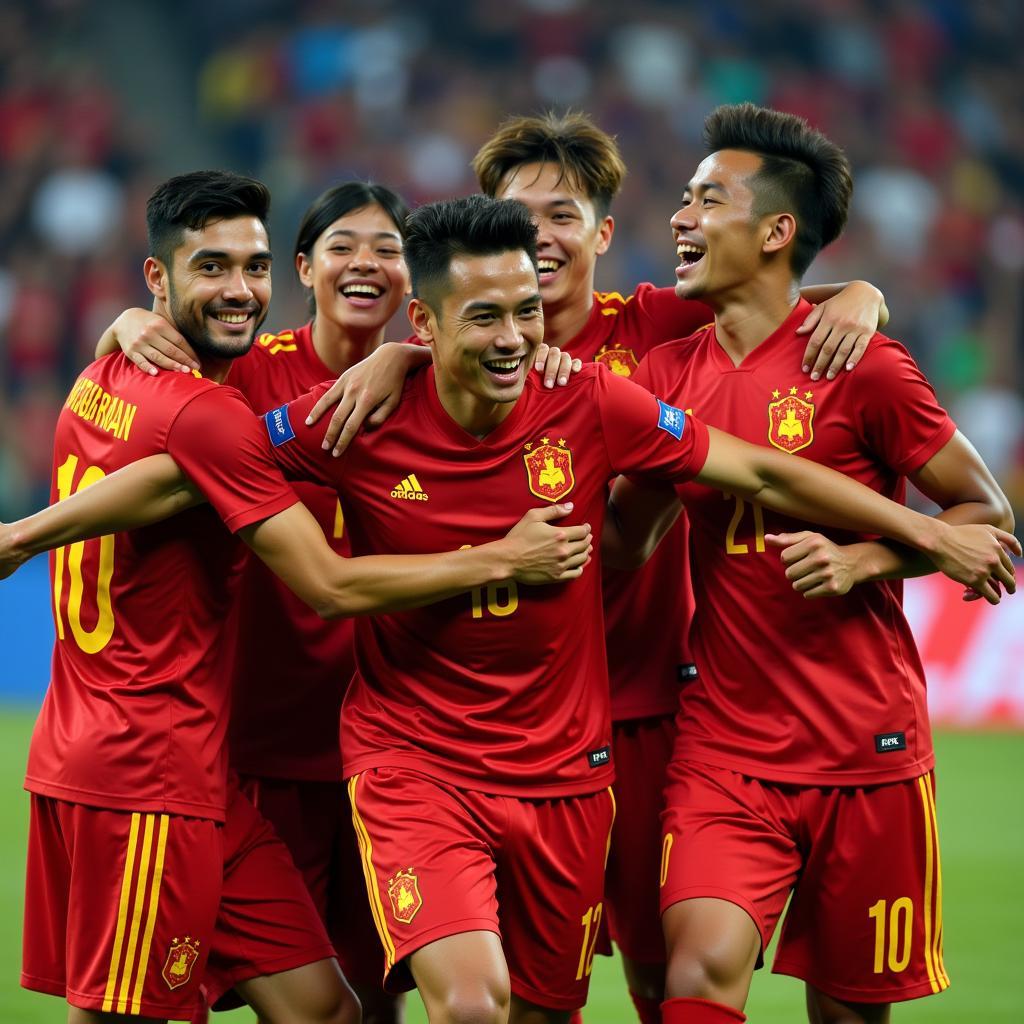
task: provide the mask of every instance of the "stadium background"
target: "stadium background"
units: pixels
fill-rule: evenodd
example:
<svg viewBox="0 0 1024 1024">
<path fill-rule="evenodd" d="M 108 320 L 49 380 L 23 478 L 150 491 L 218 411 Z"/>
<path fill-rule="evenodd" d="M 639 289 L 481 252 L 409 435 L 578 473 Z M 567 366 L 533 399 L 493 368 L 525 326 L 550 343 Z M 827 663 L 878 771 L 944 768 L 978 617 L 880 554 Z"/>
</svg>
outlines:
<svg viewBox="0 0 1024 1024">
<path fill-rule="evenodd" d="M 304 315 L 287 257 L 300 213 L 317 193 L 340 178 L 373 178 L 398 188 L 414 203 L 475 190 L 468 160 L 505 114 L 569 107 L 584 109 L 618 138 L 631 173 L 613 210 L 618 224 L 612 251 L 599 262 L 598 287 L 626 291 L 642 280 L 671 283 L 674 258 L 667 221 L 700 154 L 699 125 L 714 104 L 749 99 L 805 115 L 845 147 L 855 167 L 857 190 L 847 235 L 818 259 L 808 281 L 867 277 L 884 290 L 893 316 L 888 332 L 909 345 L 961 427 L 982 451 L 1024 520 L 1024 95 L 1019 39 L 1024 35 L 1024 6 L 1015 0 L 719 0 L 714 3 L 591 0 L 381 0 L 373 5 L 272 0 L 6 0 L 0 9 L 0 520 L 22 515 L 48 499 L 52 429 L 61 401 L 103 327 L 125 306 L 148 303 L 140 271 L 145 252 L 144 203 L 153 186 L 170 174 L 207 165 L 257 174 L 272 187 L 278 269 L 270 326 L 292 326 Z M 899 1011 L 900 1021 L 1017 1021 L 1024 1013 L 1018 916 L 1024 908 L 1024 805 L 1018 789 L 1024 757 L 1024 597 L 995 608 L 961 605 L 956 587 L 927 579 L 908 587 L 908 608 L 927 662 L 933 715 L 945 728 L 938 737 L 950 992 Z M 3 667 L 0 671 L 0 917 L 0 1020 L 22 1022 L 64 1020 L 58 1002 L 16 990 L 26 802 L 19 785 L 32 715 L 46 684 L 51 633 L 45 564 L 39 559 L 0 590 Z M 757 977 L 750 1019 L 765 1022 L 803 1019 L 797 983 Z M 632 1020 L 614 964 L 599 964 L 588 1023 Z"/>
</svg>

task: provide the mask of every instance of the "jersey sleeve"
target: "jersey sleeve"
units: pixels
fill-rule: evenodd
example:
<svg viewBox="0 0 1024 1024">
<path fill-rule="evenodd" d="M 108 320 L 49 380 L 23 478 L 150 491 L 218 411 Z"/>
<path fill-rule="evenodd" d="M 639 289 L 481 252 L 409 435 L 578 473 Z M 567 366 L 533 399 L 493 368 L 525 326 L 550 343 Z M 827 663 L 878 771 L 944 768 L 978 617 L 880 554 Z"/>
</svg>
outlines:
<svg viewBox="0 0 1024 1024">
<path fill-rule="evenodd" d="M 323 382 L 291 402 L 272 409 L 261 417 L 265 430 L 265 437 L 269 438 L 273 458 L 288 479 L 306 481 L 335 488 L 338 467 L 342 459 L 336 459 L 321 447 L 324 434 L 327 428 L 327 418 L 322 418 L 310 427 L 305 424 L 306 417 L 316 402 L 335 382 L 331 380 Z"/>
<path fill-rule="evenodd" d="M 956 429 L 955 424 L 939 403 L 933 389 L 905 348 L 891 339 L 876 335 L 869 346 L 868 354 L 849 379 L 856 384 L 857 399 L 855 405 L 858 430 L 866 446 L 888 466 L 905 476 L 913 474 L 928 462 L 952 437 Z"/>
<path fill-rule="evenodd" d="M 673 288 L 658 288 L 651 285 L 640 285 L 635 294 L 635 299 L 645 325 L 648 336 L 653 345 L 667 341 L 688 336 L 713 321 L 714 315 L 710 308 L 695 300 L 684 300 L 677 297 Z"/>
<path fill-rule="evenodd" d="M 181 409 L 169 429 L 166 450 L 204 495 L 232 532 L 275 515 L 297 503 L 298 499 L 277 468 L 261 425 L 242 396 L 232 388 L 221 386 L 198 394 Z"/>
<path fill-rule="evenodd" d="M 597 402 L 610 464 L 616 473 L 653 477 L 674 482 L 684 482 L 698 475 L 706 460 L 709 444 L 708 429 L 702 422 L 661 400 L 634 381 L 608 372 L 602 367 L 596 379 Z"/>
</svg>

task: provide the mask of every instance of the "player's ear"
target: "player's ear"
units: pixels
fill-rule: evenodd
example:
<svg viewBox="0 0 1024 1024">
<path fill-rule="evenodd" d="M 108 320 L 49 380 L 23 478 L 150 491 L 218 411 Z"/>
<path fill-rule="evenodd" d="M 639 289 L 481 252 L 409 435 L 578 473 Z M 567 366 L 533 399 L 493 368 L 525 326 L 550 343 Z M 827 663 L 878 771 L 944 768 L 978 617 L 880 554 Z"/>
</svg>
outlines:
<svg viewBox="0 0 1024 1024">
<path fill-rule="evenodd" d="M 602 255 L 606 252 L 610 246 L 615 227 L 614 220 L 610 215 L 606 215 L 600 222 L 598 228 L 598 236 L 595 251 L 597 255 Z"/>
<path fill-rule="evenodd" d="M 767 254 L 777 253 L 795 240 L 797 224 L 791 213 L 778 213 L 765 218 L 763 222 L 765 240 L 762 251 Z"/>
<path fill-rule="evenodd" d="M 144 278 L 151 293 L 158 299 L 165 300 L 168 295 L 168 274 L 163 262 L 152 256 L 148 256 L 144 264 Z"/>
<path fill-rule="evenodd" d="M 414 332 L 421 341 L 428 344 L 434 340 L 433 321 L 433 314 L 430 308 L 420 299 L 415 297 L 410 300 L 407 310 L 409 320 Z"/>
<path fill-rule="evenodd" d="M 300 252 L 296 254 L 295 262 L 297 274 L 301 283 L 305 288 L 312 289 L 313 285 L 311 264 L 305 253 Z"/>
</svg>

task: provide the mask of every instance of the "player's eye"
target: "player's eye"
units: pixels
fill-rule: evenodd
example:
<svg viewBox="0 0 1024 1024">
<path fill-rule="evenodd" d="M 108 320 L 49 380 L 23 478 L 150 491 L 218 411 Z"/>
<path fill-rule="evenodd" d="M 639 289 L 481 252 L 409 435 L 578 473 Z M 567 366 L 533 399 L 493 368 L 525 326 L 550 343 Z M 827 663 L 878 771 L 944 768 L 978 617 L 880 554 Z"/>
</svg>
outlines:
<svg viewBox="0 0 1024 1024">
<path fill-rule="evenodd" d="M 385 248 L 383 249 L 378 249 L 376 254 L 384 258 L 396 258 L 401 256 L 402 254 L 400 250 L 389 248 Z"/>
</svg>

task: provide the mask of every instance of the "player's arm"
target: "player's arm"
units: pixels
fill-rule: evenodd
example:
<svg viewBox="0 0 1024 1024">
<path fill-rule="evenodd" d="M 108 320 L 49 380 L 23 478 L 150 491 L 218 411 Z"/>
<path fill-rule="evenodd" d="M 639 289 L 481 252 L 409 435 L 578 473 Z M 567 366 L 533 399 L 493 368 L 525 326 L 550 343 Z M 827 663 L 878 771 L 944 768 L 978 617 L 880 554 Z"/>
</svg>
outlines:
<svg viewBox="0 0 1024 1024">
<path fill-rule="evenodd" d="M 886 537 L 924 554 L 945 574 L 971 588 L 992 603 L 999 603 L 999 583 L 1012 593 L 1015 589 L 1013 566 L 1007 551 L 1021 554 L 1020 544 L 1009 532 L 989 524 L 969 523 L 958 525 L 924 515 L 888 499 L 856 481 L 817 464 L 741 440 L 710 427 L 708 457 L 696 480 L 716 488 L 734 493 L 789 516 L 815 521 L 827 526 Z"/>
<path fill-rule="evenodd" d="M 6 578 L 32 556 L 59 546 L 160 521 L 201 503 L 205 500 L 169 456 L 160 455 L 147 458 L 108 475 L 96 484 L 79 491 L 74 495 L 17 522 L 0 525 L 0 578 Z"/>
<path fill-rule="evenodd" d="M 589 560 L 591 547 L 589 524 L 561 527 L 553 521 L 567 514 L 572 505 L 554 505 L 530 511 L 503 539 L 476 547 L 442 554 L 341 557 L 330 548 L 319 526 L 304 505 L 296 504 L 240 529 L 241 538 L 303 600 L 325 618 L 402 609 L 431 603 L 470 589 L 512 579 L 525 584 L 541 584 L 578 578 Z M 32 555 L 61 545 L 157 522 L 204 500 L 201 493 L 169 455 L 163 454 L 141 459 L 27 519 L 0 526 L 0 578 L 9 575 Z M 271 462 L 265 470 L 277 473 Z"/>
<path fill-rule="evenodd" d="M 782 549 L 781 558 L 795 590 L 810 598 L 841 595 L 860 583 L 877 580 L 921 576 L 935 571 L 935 565 L 921 553 L 901 545 L 883 541 L 838 545 L 819 533 L 804 531 L 798 533 L 766 536 L 766 541 Z M 937 518 L 949 524 L 986 523 L 1012 533 L 1015 524 L 1010 504 L 980 456 L 964 435 L 957 431 L 950 440 L 910 478 L 918 489 L 943 509 Z"/>
<path fill-rule="evenodd" d="M 657 546 L 679 516 L 682 506 L 674 488 L 661 481 L 620 476 L 615 482 L 609 497 L 601 541 L 602 564 L 618 569 L 627 570 L 636 569 L 648 560 Z"/>
<path fill-rule="evenodd" d="M 95 357 L 99 358 L 122 349 L 127 357 L 145 372 L 155 376 L 159 368 L 188 373 L 201 368 L 196 355 L 186 340 L 167 319 L 152 311 L 139 308 L 131 308 L 122 312 L 102 334 L 95 350 Z"/>
<path fill-rule="evenodd" d="M 382 346 L 343 373 L 331 388 L 324 393 L 313 406 L 305 421 L 308 426 L 314 424 L 333 406 L 334 410 L 324 435 L 322 446 L 324 450 L 333 449 L 332 454 L 336 457 L 342 454 L 365 421 L 370 426 L 380 426 L 398 406 L 407 376 L 431 360 L 431 350 L 425 345 L 390 343 Z M 534 369 L 543 375 L 546 388 L 567 384 L 571 372 L 578 372 L 582 363 L 556 347 L 541 344 L 537 350 Z"/>
<path fill-rule="evenodd" d="M 860 361 L 872 336 L 888 323 L 889 315 L 882 292 L 865 280 L 844 283 L 807 286 L 801 289 L 801 297 L 816 305 L 795 333 L 809 335 L 802 363 L 804 372 L 810 373 L 812 380 L 818 380 L 824 372 L 831 380 L 843 369 L 852 370 Z"/>
</svg>

